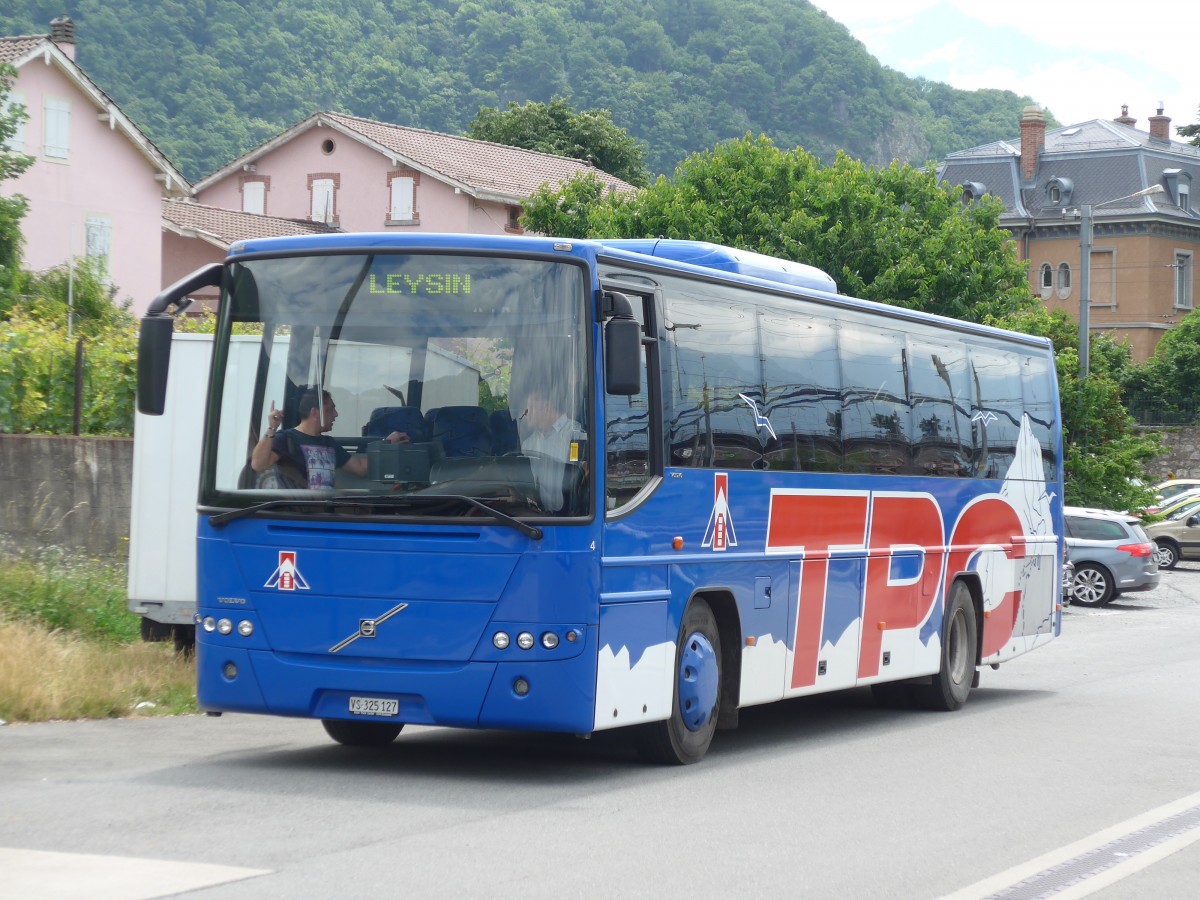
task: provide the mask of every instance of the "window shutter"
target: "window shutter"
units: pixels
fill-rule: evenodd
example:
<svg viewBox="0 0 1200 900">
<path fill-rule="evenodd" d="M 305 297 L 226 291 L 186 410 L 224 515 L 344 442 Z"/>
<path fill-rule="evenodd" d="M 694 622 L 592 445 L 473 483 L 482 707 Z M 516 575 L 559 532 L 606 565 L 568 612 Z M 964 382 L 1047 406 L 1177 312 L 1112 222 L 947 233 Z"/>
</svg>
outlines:
<svg viewBox="0 0 1200 900">
<path fill-rule="evenodd" d="M 69 158 L 70 142 L 70 100 L 46 97 L 44 105 L 45 112 L 44 121 L 44 155 L 49 158 L 64 159 Z"/>
<path fill-rule="evenodd" d="M 327 224 L 332 224 L 334 220 L 334 183 L 332 179 L 314 179 L 312 183 L 312 205 L 310 217 L 312 221 L 323 222 Z"/>
<path fill-rule="evenodd" d="M 411 221 L 414 216 L 414 179 L 410 177 L 394 177 L 391 183 L 391 205 L 390 220 L 395 221 Z"/>
<path fill-rule="evenodd" d="M 111 272 L 112 232 L 112 222 L 110 218 L 99 216 L 87 216 L 85 227 L 86 231 L 85 238 L 86 244 L 85 251 L 87 258 L 99 261 L 102 273 L 107 277 Z"/>
<path fill-rule="evenodd" d="M 248 181 L 243 183 L 242 189 L 243 197 L 243 212 L 259 214 L 265 214 L 265 183 L 261 181 Z"/>
</svg>

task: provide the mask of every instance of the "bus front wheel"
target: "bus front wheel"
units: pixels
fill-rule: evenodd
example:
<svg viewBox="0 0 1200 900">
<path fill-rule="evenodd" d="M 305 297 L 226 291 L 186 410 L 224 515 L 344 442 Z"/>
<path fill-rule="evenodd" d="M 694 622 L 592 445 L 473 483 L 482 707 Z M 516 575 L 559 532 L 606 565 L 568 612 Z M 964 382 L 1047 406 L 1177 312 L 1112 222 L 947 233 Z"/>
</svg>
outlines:
<svg viewBox="0 0 1200 900">
<path fill-rule="evenodd" d="M 721 696 L 721 644 L 716 619 L 705 600 L 696 599 L 688 607 L 681 625 L 676 651 L 672 710 L 668 719 L 643 726 L 638 746 L 643 757 L 654 762 L 676 765 L 690 764 L 701 760 L 710 746 L 716 728 Z"/>
<path fill-rule="evenodd" d="M 399 734 L 403 727 L 403 723 L 395 723 L 339 720 L 335 719 L 323 719 L 322 723 L 328 735 L 340 744 L 357 747 L 382 747 L 391 744 Z"/>
<path fill-rule="evenodd" d="M 945 616 L 941 642 L 941 668 L 930 685 L 918 686 L 918 696 L 923 706 L 930 710 L 951 711 L 959 709 L 966 701 L 973 684 L 978 643 L 978 622 L 975 608 L 969 589 L 961 582 L 956 582 L 951 593 Z"/>
</svg>

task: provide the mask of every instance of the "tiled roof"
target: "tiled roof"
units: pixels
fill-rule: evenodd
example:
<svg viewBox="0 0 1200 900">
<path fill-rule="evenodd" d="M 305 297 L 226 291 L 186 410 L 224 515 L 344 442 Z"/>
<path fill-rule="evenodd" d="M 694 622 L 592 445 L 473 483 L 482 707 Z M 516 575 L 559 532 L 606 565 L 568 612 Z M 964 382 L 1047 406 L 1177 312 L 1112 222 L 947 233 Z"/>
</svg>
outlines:
<svg viewBox="0 0 1200 900">
<path fill-rule="evenodd" d="M 480 191 L 512 195 L 514 199 L 523 199 L 545 184 L 556 185 L 589 168 L 587 164 L 576 159 L 521 149 L 499 144 L 401 126 L 335 113 L 324 113 L 327 118 L 359 133 L 389 150 L 427 166 L 454 181 L 460 182 Z M 594 170 L 603 182 L 613 190 L 622 191 L 633 190 L 632 186 L 620 179 L 598 170 Z"/>
<path fill-rule="evenodd" d="M 49 41 L 49 37 L 45 35 L 23 35 L 17 36 L 0 37 L 0 63 L 11 63 L 25 56 L 43 43 Z"/>
<path fill-rule="evenodd" d="M 261 215 L 207 206 L 185 200 L 164 200 L 162 206 L 163 218 L 178 229 L 200 233 L 211 241 L 227 247 L 235 241 L 266 237 L 289 236 L 337 231 L 335 227 L 319 223 Z"/>
<path fill-rule="evenodd" d="M 314 115 L 197 183 L 199 191 L 310 128 L 326 125 L 353 136 L 382 153 L 430 174 L 481 198 L 515 202 L 525 199 L 544 184 L 555 186 L 582 172 L 593 171 L 611 191 L 633 192 L 633 186 L 580 160 L 522 149 L 500 144 L 391 124 L 338 113 L 322 112 Z"/>
</svg>

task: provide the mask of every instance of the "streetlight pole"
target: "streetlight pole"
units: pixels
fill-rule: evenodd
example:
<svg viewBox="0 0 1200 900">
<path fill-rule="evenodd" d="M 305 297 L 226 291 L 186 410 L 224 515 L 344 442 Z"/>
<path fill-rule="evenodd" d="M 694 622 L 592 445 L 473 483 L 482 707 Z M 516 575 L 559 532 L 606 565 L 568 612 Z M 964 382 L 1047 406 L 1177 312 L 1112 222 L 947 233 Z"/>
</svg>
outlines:
<svg viewBox="0 0 1200 900">
<path fill-rule="evenodd" d="M 1082 380 L 1089 375 L 1090 337 L 1090 267 L 1093 238 L 1093 209 L 1126 200 L 1164 193 L 1165 189 L 1162 184 L 1156 184 L 1132 194 L 1091 205 L 1083 205 L 1079 208 L 1081 257 L 1080 286 L 1079 343 L 1079 373 Z"/>
<path fill-rule="evenodd" d="M 1081 253 L 1079 334 L 1079 374 L 1081 379 L 1085 379 L 1089 373 L 1090 351 L 1090 264 L 1093 238 L 1092 205 L 1081 205 L 1080 210 L 1080 231 Z"/>
</svg>

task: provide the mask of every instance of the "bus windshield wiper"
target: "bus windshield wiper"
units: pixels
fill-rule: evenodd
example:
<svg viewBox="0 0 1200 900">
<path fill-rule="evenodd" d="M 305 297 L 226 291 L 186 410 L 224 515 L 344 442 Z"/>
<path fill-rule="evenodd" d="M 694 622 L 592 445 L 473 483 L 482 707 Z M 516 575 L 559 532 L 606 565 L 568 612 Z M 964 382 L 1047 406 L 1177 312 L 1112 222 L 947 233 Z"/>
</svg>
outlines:
<svg viewBox="0 0 1200 900">
<path fill-rule="evenodd" d="M 212 515 L 208 518 L 211 525 L 219 528 L 232 521 L 269 509 L 285 506 L 319 507 L 330 510 L 337 506 L 375 506 L 436 505 L 451 501 L 466 503 L 485 512 L 502 524 L 512 527 L 533 540 L 542 540 L 543 530 L 504 513 L 478 499 L 466 495 L 454 494 L 422 495 L 417 494 L 369 496 L 344 494 L 318 499 L 295 499 L 277 498 L 243 508 Z"/>
</svg>

